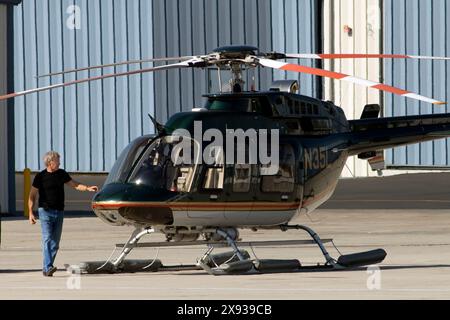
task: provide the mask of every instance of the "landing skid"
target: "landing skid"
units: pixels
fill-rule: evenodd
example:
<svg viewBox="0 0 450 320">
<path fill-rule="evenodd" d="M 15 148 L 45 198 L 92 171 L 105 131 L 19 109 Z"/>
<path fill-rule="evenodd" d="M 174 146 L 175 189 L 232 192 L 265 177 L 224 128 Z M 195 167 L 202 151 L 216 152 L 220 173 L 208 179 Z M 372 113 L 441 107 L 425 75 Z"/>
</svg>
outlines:
<svg viewBox="0 0 450 320">
<path fill-rule="evenodd" d="M 89 274 L 102 273 L 147 272 L 203 270 L 212 275 L 252 274 L 265 273 L 283 273 L 317 271 L 339 271 L 381 263 L 386 258 L 386 252 L 382 249 L 347 255 L 341 255 L 337 260 L 331 257 L 325 247 L 325 243 L 332 243 L 331 239 L 322 239 L 311 229 L 305 226 L 297 225 L 284 225 L 279 228 L 285 232 L 289 230 L 298 230 L 305 231 L 313 240 L 262 241 L 248 242 L 237 242 L 224 230 L 216 228 L 215 233 L 226 241 L 163 242 L 149 243 L 138 243 L 142 237 L 154 233 L 155 229 L 138 229 L 134 231 L 127 243 L 116 245 L 116 249 L 122 248 L 120 255 L 114 260 L 109 259 L 105 262 L 85 262 L 76 267 L 80 272 Z M 253 251 L 253 247 L 304 245 L 317 244 L 325 259 L 325 263 L 312 266 L 302 266 L 299 260 L 281 260 L 257 259 L 251 259 L 247 251 L 238 248 L 240 247 L 250 247 Z M 208 249 L 195 265 L 164 266 L 156 257 L 152 260 L 124 260 L 134 248 L 157 248 L 191 246 L 201 246 L 206 245 Z M 223 247 L 230 247 L 233 251 L 225 253 L 212 254 L 213 249 Z"/>
<path fill-rule="evenodd" d="M 324 265 L 318 264 L 315 266 L 302 266 L 298 260 L 280 260 L 258 259 L 252 260 L 239 257 L 239 250 L 236 243 L 230 238 L 226 238 L 235 255 L 240 259 L 237 261 L 227 263 L 211 268 L 207 262 L 214 248 L 212 246 L 198 262 L 198 265 L 202 267 L 205 271 L 212 275 L 248 274 L 267 273 L 282 273 L 308 271 L 338 271 L 380 263 L 386 258 L 386 252 L 381 249 L 365 252 L 348 255 L 341 255 L 338 260 L 332 258 L 326 249 L 324 243 L 333 241 L 331 239 L 321 240 L 319 236 L 312 229 L 305 226 L 297 225 L 284 225 L 279 227 L 285 232 L 289 230 L 304 230 L 313 239 L 312 243 L 317 245 L 320 249 L 325 259 Z"/>
</svg>

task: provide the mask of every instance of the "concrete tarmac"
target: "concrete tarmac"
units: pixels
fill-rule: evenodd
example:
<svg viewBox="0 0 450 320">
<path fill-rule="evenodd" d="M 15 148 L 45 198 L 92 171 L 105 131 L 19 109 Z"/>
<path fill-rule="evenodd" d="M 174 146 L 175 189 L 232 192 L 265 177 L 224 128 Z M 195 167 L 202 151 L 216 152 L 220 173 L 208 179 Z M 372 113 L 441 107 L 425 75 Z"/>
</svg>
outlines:
<svg viewBox="0 0 450 320">
<path fill-rule="evenodd" d="M 202 271 L 93 275 L 74 277 L 63 269 L 65 264 L 77 264 L 81 262 L 105 260 L 110 256 L 115 244 L 125 242 L 133 230 L 129 227 L 110 227 L 91 214 L 79 216 L 68 214 L 64 226 L 63 240 L 56 264 L 60 269 L 53 278 L 43 278 L 41 270 L 40 226 L 31 226 L 21 217 L 10 217 L 2 221 L 2 240 L 0 252 L 0 299 L 173 299 L 178 300 L 201 299 L 296 299 L 450 299 L 450 173 L 444 173 L 407 175 L 379 178 L 341 180 L 334 196 L 310 217 L 303 216 L 297 222 L 313 228 L 323 238 L 333 238 L 342 253 L 346 254 L 382 248 L 388 252 L 387 259 L 374 270 L 361 269 L 341 272 L 304 272 L 300 273 L 213 277 Z M 325 262 L 317 246 L 291 246 L 282 248 L 254 248 L 258 258 L 299 259 L 303 265 Z M 184 247 L 180 248 L 161 249 L 158 257 L 165 265 L 194 264 L 206 249 L 201 247 Z M 253 240 L 308 239 L 305 234 L 292 231 L 285 233 L 273 231 L 241 231 L 242 241 Z M 67 211 L 89 211 L 91 194 L 75 192 L 67 188 Z M 135 249 L 129 257 L 133 259 L 154 259 L 157 249 Z M 73 176 L 80 182 L 102 186 L 105 176 Z M 162 235 L 152 235 L 142 241 L 164 241 Z M 327 247 L 336 259 L 340 255 L 329 243 Z M 21 194 L 21 179 L 18 175 L 17 194 Z M 22 204 L 18 196 L 18 210 Z"/>
<path fill-rule="evenodd" d="M 172 299 L 176 300 L 209 299 L 239 300 L 258 299 L 293 300 L 304 299 L 450 299 L 450 210 L 338 210 L 321 209 L 310 217 L 302 217 L 298 222 L 309 226 L 316 230 L 322 238 L 333 238 L 342 253 L 346 254 L 384 247 L 388 254 L 386 260 L 376 269 L 364 269 L 336 272 L 314 272 L 214 277 L 202 271 L 94 275 L 74 276 L 64 270 L 64 264 L 77 264 L 83 261 L 105 260 L 109 257 L 115 244 L 125 242 L 133 230 L 129 227 L 110 227 L 94 217 L 66 217 L 64 224 L 63 238 L 56 265 L 60 269 L 53 278 L 44 278 L 41 271 L 40 226 L 32 226 L 20 218 L 8 218 L 2 222 L 2 240 L 0 254 L 0 299 Z M 305 265 L 323 262 L 323 257 L 316 246 L 292 246 L 281 248 L 253 248 L 258 258 L 297 258 Z M 186 247 L 180 248 L 160 249 L 158 258 L 166 265 L 181 264 L 193 264 L 206 250 L 202 247 Z M 240 234 L 243 240 L 262 240 L 307 239 L 305 234 L 294 231 L 284 233 L 273 231 L 244 231 Z M 157 249 L 135 249 L 129 257 L 135 259 L 154 259 Z M 153 235 L 143 239 L 143 242 L 164 240 L 161 235 Z M 339 255 L 330 244 L 326 246 L 336 259 Z"/>
</svg>

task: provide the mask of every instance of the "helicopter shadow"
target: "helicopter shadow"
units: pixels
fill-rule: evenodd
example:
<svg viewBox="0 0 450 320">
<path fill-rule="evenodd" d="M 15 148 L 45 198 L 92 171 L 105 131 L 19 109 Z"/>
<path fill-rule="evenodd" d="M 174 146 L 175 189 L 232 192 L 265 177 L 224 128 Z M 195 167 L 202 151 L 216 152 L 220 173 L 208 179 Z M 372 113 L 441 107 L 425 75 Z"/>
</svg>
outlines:
<svg viewBox="0 0 450 320">
<path fill-rule="evenodd" d="M 428 269 L 439 269 L 441 268 L 450 269 L 450 265 L 440 264 L 435 265 L 406 265 L 384 266 L 379 266 L 375 265 L 371 266 L 348 268 L 349 269 L 338 270 L 326 268 L 310 267 L 306 267 L 300 270 L 286 271 L 259 272 L 252 272 L 241 274 L 234 274 L 232 273 L 224 275 L 228 276 L 251 276 L 273 274 L 305 273 L 319 273 L 328 274 L 332 273 L 355 272 L 366 272 L 369 268 L 373 267 L 377 267 L 381 271 L 397 270 Z M 188 272 L 183 272 L 179 273 L 171 272 L 166 272 L 174 275 L 183 276 L 197 276 L 201 274 L 207 275 L 207 273 L 195 272 L 190 271 Z"/>
</svg>

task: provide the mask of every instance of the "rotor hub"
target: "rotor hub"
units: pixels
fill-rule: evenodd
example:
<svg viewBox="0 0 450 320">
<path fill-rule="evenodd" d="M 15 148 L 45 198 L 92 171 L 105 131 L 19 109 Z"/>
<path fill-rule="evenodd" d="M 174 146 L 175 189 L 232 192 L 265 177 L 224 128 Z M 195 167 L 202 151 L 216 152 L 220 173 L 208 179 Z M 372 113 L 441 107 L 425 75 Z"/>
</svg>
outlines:
<svg viewBox="0 0 450 320">
<path fill-rule="evenodd" d="M 221 60 L 243 60 L 247 58 L 249 56 L 255 56 L 259 55 L 259 49 L 255 47 L 251 46 L 224 46 L 226 47 L 221 47 L 214 50 L 213 53 L 217 53 Z"/>
</svg>

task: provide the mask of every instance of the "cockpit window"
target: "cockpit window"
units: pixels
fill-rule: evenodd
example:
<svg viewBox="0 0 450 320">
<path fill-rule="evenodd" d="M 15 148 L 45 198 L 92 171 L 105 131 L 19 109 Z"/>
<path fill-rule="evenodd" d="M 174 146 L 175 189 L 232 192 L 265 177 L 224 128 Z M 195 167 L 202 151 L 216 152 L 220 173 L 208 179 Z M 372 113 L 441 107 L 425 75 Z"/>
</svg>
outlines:
<svg viewBox="0 0 450 320">
<path fill-rule="evenodd" d="M 144 136 L 139 138 L 138 138 L 132 142 L 123 150 L 110 172 L 106 181 L 105 180 L 105 185 L 113 183 L 125 183 L 126 179 L 130 173 L 133 166 L 141 154 L 145 147 L 153 138 L 153 136 Z"/>
<path fill-rule="evenodd" d="M 151 187 L 155 189 L 162 189 L 177 192 L 188 192 L 191 187 L 196 165 L 194 160 L 192 164 L 179 163 L 174 163 L 172 159 L 173 153 L 179 152 L 175 155 L 175 159 L 179 156 L 183 149 L 179 148 L 175 148 L 182 138 L 176 138 L 169 136 L 154 141 L 146 150 L 142 157 L 138 162 L 128 180 L 129 183 Z"/>
</svg>

